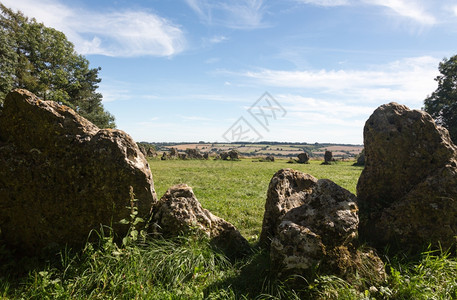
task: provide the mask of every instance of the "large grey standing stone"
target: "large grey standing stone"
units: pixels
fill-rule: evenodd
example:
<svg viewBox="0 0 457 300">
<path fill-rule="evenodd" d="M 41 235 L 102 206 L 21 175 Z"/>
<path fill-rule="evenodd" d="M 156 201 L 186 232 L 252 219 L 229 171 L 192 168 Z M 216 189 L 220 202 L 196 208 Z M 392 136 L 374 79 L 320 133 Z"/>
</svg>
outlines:
<svg viewBox="0 0 457 300">
<path fill-rule="evenodd" d="M 214 215 L 206 209 L 203 208 L 193 192 L 192 188 L 185 184 L 179 184 L 170 188 L 159 201 L 154 209 L 153 220 L 155 227 L 155 233 L 159 233 L 166 237 L 170 237 L 177 236 L 196 230 L 207 234 L 213 244 L 224 251 L 230 257 L 238 257 L 250 252 L 250 247 L 247 241 L 233 225 L 221 218 Z"/>
<path fill-rule="evenodd" d="M 356 274 L 367 271 L 379 280 L 384 280 L 385 274 L 382 261 L 371 251 L 360 252 L 356 248 L 356 244 L 358 224 L 358 211 L 355 195 L 329 180 L 320 179 L 308 190 L 302 194 L 302 205 L 298 206 L 287 211 L 281 218 L 276 232 L 273 236 L 270 248 L 272 267 L 281 277 L 296 274 L 306 275 L 317 268 L 321 273 L 334 274 L 348 278 L 355 278 Z M 370 270 L 362 270 L 366 267 Z"/>
<path fill-rule="evenodd" d="M 129 210 L 125 207 L 130 205 L 129 191 L 132 186 L 136 195 L 139 216 L 146 217 L 150 214 L 152 206 L 157 200 L 149 167 L 143 155 L 131 137 L 120 130 L 100 129 L 68 107 L 49 101 L 42 101 L 30 92 L 23 90 L 15 90 L 6 97 L 3 110 L 0 116 L 0 228 L 3 239 L 9 245 L 30 253 L 36 253 L 44 248 L 62 246 L 66 244 L 77 247 L 83 245 L 92 229 L 100 229 L 101 224 L 113 227 L 114 231 L 120 235 L 126 234 L 127 227 L 118 223 L 121 219 L 128 218 Z"/>
<path fill-rule="evenodd" d="M 262 229 L 259 240 L 262 245 L 268 248 L 272 237 L 276 235 L 277 228 L 283 216 L 291 209 L 299 206 L 305 203 L 307 194 L 311 193 L 317 183 L 317 179 L 311 175 L 288 168 L 289 169 L 282 169 L 275 173 L 269 184 L 265 206 L 265 211 L 262 225 Z"/>
<path fill-rule="evenodd" d="M 455 238 L 457 230 L 457 191 L 456 146 L 452 143 L 447 130 L 436 125 L 431 116 L 422 111 L 408 109 L 407 107 L 396 103 L 391 103 L 378 107 L 366 122 L 364 130 L 365 156 L 365 167 L 358 182 L 357 189 L 360 211 L 360 236 L 379 248 L 389 244 L 398 247 L 419 250 L 431 243 L 435 245 L 439 243 L 445 248 L 455 244 Z"/>
</svg>

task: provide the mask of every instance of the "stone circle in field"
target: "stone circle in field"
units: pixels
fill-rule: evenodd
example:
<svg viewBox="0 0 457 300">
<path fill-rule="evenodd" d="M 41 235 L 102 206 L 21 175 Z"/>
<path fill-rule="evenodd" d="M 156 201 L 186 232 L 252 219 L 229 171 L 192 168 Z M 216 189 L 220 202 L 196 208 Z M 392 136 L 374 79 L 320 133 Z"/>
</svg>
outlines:
<svg viewBox="0 0 457 300">
<path fill-rule="evenodd" d="M 150 214 L 153 203 L 157 201 L 150 169 L 144 156 L 130 136 L 121 130 L 100 129 L 68 107 L 49 101 L 42 101 L 26 90 L 15 90 L 6 97 L 0 119 L 0 227 L 3 240 L 9 245 L 31 254 L 36 253 L 47 247 L 58 247 L 66 245 L 78 247 L 83 245 L 92 229 L 100 230 L 100 225 L 112 226 L 115 232 L 121 236 L 127 232 L 127 226 L 119 224 L 121 220 L 129 217 L 130 210 L 125 207 L 130 206 L 129 190 L 133 186 L 139 216 L 145 218 Z"/>
</svg>

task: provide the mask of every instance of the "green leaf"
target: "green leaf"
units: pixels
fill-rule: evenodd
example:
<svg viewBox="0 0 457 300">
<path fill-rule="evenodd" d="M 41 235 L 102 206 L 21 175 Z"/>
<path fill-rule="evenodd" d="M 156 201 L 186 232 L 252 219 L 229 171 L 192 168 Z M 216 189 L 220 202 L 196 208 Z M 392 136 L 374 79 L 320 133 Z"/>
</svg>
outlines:
<svg viewBox="0 0 457 300">
<path fill-rule="evenodd" d="M 129 222 L 127 219 L 123 219 L 118 222 L 121 224 L 130 224 L 130 220 Z"/>
</svg>

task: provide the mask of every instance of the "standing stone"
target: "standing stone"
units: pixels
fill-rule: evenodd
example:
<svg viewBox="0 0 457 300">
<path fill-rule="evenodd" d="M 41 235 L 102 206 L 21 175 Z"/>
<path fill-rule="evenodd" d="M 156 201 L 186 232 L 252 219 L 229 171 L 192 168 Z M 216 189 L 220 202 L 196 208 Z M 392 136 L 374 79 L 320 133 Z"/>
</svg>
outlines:
<svg viewBox="0 0 457 300">
<path fill-rule="evenodd" d="M 283 217 L 290 209 L 300 206 L 305 203 L 308 194 L 310 193 L 317 182 L 316 178 L 308 174 L 290 169 L 280 169 L 272 178 L 268 188 L 261 234 L 259 239 L 261 244 L 268 248 L 272 237 L 276 235 L 277 228 Z"/>
<path fill-rule="evenodd" d="M 239 151 L 238 151 L 234 149 L 233 149 L 229 151 L 228 154 L 231 160 L 237 160 L 239 159 L 239 155 L 240 155 Z"/>
<path fill-rule="evenodd" d="M 220 158 L 223 160 L 228 160 L 229 156 L 230 157 L 228 152 L 221 152 L 220 154 Z"/>
<path fill-rule="evenodd" d="M 299 154 L 298 155 L 298 163 L 307 164 L 309 161 L 309 157 L 308 153 L 304 152 Z"/>
<path fill-rule="evenodd" d="M 321 273 L 338 275 L 348 279 L 354 279 L 358 274 L 372 278 L 376 281 L 381 281 L 385 278 L 385 274 L 382 261 L 371 251 L 360 252 L 356 249 L 357 239 L 358 220 L 356 198 L 353 194 L 329 180 L 323 179 L 317 180 L 310 175 L 288 169 L 279 171 L 274 177 L 277 187 L 295 181 L 291 178 L 302 179 L 306 178 L 307 185 L 296 186 L 294 193 L 288 193 L 286 189 L 279 189 L 287 192 L 281 193 L 284 199 L 271 207 L 278 207 L 293 206 L 282 215 L 276 214 L 278 219 L 274 220 L 270 213 L 269 224 L 276 224 L 276 230 L 270 230 L 271 234 L 270 256 L 273 271 L 277 272 L 280 278 L 286 278 L 290 275 L 298 274 L 306 276 L 318 267 Z M 288 174 L 296 176 L 281 179 L 279 174 Z"/>
<path fill-rule="evenodd" d="M 147 156 L 147 152 L 144 146 L 140 145 L 139 144 L 139 149 L 144 156 L 146 157 Z"/>
<path fill-rule="evenodd" d="M 355 162 L 353 165 L 358 166 L 364 166 L 365 164 L 365 150 L 362 150 L 362 151 L 357 158 L 356 164 Z"/>
<path fill-rule="evenodd" d="M 192 159 L 201 159 L 205 158 L 203 156 L 198 149 L 193 149 L 189 148 L 185 150 L 186 154 L 187 154 L 187 158 Z"/>
<path fill-rule="evenodd" d="M 99 230 L 101 224 L 113 227 L 114 231 L 122 237 L 127 231 L 127 226 L 119 224 L 120 220 L 129 218 L 130 197 L 129 192 L 132 186 L 137 199 L 138 216 L 146 218 L 150 214 L 153 203 L 157 202 L 152 176 L 147 162 L 136 144 L 129 135 L 119 130 L 100 129 L 71 109 L 52 101 L 42 101 L 30 92 L 23 90 L 15 90 L 6 97 L 3 110 L 0 116 L 0 225 L 2 237 L 7 244 L 32 255 L 47 247 L 59 247 L 67 244 L 71 247 L 79 247 L 83 245 L 92 229 Z"/>
<path fill-rule="evenodd" d="M 330 165 L 333 160 L 333 155 L 331 151 L 327 151 L 326 149 L 324 156 L 324 160 L 323 164 L 328 165 L 329 163 Z"/>
<path fill-rule="evenodd" d="M 179 154 L 177 148 L 171 147 L 169 154 L 169 157 L 173 159 L 175 159 L 179 157 Z"/>
<path fill-rule="evenodd" d="M 275 161 L 275 157 L 272 155 L 267 156 L 265 157 L 265 161 L 270 162 L 274 162 Z"/>
<path fill-rule="evenodd" d="M 455 233 L 457 229 L 457 159 L 457 148 L 451 141 L 447 130 L 436 125 L 431 116 L 422 111 L 409 109 L 405 106 L 394 103 L 379 106 L 366 122 L 364 130 L 365 156 L 365 167 L 358 182 L 357 189 L 360 211 L 360 236 L 379 248 L 389 244 L 398 247 L 419 250 L 431 243 L 436 246 L 439 242 L 445 250 L 455 243 Z"/>
<path fill-rule="evenodd" d="M 148 148 L 146 155 L 148 157 L 155 157 L 157 155 L 155 151 L 151 148 Z"/>
<path fill-rule="evenodd" d="M 230 257 L 238 257 L 250 252 L 250 247 L 248 242 L 232 224 L 214 215 L 210 212 L 202 207 L 200 203 L 195 196 L 191 187 L 185 184 L 181 184 L 171 187 L 159 201 L 154 210 L 153 220 L 159 233 L 166 237 L 171 237 L 190 232 L 192 230 L 198 230 L 208 235 L 214 245 L 222 250 Z"/>
</svg>

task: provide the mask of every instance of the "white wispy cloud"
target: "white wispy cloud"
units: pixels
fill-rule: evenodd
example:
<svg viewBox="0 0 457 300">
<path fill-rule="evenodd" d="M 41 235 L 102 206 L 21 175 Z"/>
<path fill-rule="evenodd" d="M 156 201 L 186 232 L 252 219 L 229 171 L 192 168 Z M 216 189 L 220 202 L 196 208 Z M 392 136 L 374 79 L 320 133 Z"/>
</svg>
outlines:
<svg viewBox="0 0 457 300">
<path fill-rule="evenodd" d="M 209 42 L 213 44 L 215 44 L 223 42 L 229 39 L 225 36 L 221 35 L 218 36 L 214 36 L 211 38 L 210 38 Z"/>
<path fill-rule="evenodd" d="M 434 25 L 437 21 L 436 17 L 430 13 L 426 5 L 428 0 L 296 0 L 299 2 L 306 4 L 329 7 L 332 6 L 338 6 L 351 5 L 355 6 L 360 5 L 368 5 L 385 7 L 395 14 L 405 18 L 410 19 L 418 23 L 426 25 Z M 432 6 L 439 6 L 441 5 L 433 2 Z"/>
<path fill-rule="evenodd" d="M 119 56 L 126 57 L 147 55 L 152 56 L 172 56 L 185 50 L 186 42 L 183 32 L 179 26 L 156 14 L 140 11 L 114 11 L 106 13 L 99 13 L 66 5 L 56 0 L 2 0 L 4 5 L 13 9 L 22 11 L 25 15 L 35 18 L 46 25 L 57 29 L 65 33 L 70 41 L 74 43 L 77 51 L 82 54 L 98 54 L 110 56 Z"/>
<path fill-rule="evenodd" d="M 208 0 L 185 0 L 188 5 L 199 17 L 203 22 L 209 25 L 218 25 L 236 29 L 253 29 L 265 27 L 267 26 L 263 19 L 266 10 L 264 5 L 263 0 L 234 0 L 227 2 Z"/>
<path fill-rule="evenodd" d="M 452 7 L 452 10 L 455 16 L 457 16 L 457 5 L 456 5 Z"/>
<path fill-rule="evenodd" d="M 425 6 L 425 2 L 417 0 L 362 0 L 368 4 L 382 6 L 388 8 L 394 12 L 399 15 L 413 20 L 419 23 L 427 25 L 432 25 L 437 22 L 436 18 L 426 10 Z"/>
<path fill-rule="evenodd" d="M 198 116 L 189 116 L 179 115 L 177 116 L 184 120 L 191 121 L 211 121 L 212 119 L 206 117 Z"/>
<path fill-rule="evenodd" d="M 434 79 L 438 74 L 437 66 L 440 60 L 433 57 L 425 56 L 404 59 L 392 62 L 386 65 L 376 65 L 363 70 L 351 69 L 329 70 L 324 69 L 297 71 L 262 69 L 257 71 L 248 71 L 236 74 L 245 78 L 249 78 L 255 81 L 268 86 L 305 89 L 320 94 L 337 96 L 348 100 L 369 102 L 390 101 L 398 101 L 409 105 L 421 103 L 425 97 L 436 89 L 436 83 Z"/>
<path fill-rule="evenodd" d="M 297 0 L 300 2 L 306 4 L 308 4 L 320 6 L 338 6 L 347 5 L 351 2 L 348 0 Z"/>
<path fill-rule="evenodd" d="M 346 118 L 352 118 L 357 116 L 369 114 L 372 110 L 370 106 L 364 106 L 359 104 L 343 102 L 344 101 L 334 101 L 310 97 L 294 94 L 279 94 L 275 95 L 275 99 L 287 110 L 288 114 L 305 113 L 315 113 L 324 114 L 331 118 L 344 116 Z"/>
</svg>

